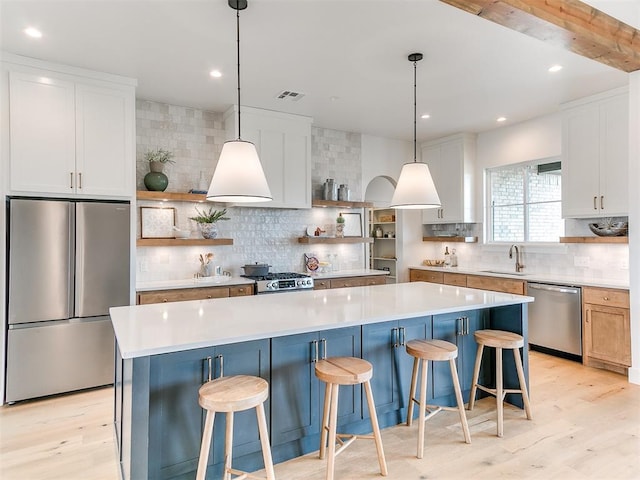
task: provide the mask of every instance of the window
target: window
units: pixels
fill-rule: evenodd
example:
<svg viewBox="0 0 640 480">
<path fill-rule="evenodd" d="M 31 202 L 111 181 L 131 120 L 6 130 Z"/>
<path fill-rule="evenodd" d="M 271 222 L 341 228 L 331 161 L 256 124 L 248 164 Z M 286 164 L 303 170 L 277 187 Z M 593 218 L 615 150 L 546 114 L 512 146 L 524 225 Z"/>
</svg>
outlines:
<svg viewBox="0 0 640 480">
<path fill-rule="evenodd" d="M 546 160 L 500 167 L 487 170 L 488 198 L 488 240 L 495 242 L 557 242 L 564 233 L 564 221 L 561 216 L 561 179 L 560 162 Z"/>
</svg>

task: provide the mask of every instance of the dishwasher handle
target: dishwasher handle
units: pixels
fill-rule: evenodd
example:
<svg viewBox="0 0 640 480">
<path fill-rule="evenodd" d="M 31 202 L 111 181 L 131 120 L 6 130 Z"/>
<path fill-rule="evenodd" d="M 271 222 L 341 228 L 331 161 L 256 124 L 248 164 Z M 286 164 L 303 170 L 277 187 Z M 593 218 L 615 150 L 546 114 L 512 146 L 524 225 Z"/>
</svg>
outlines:
<svg viewBox="0 0 640 480">
<path fill-rule="evenodd" d="M 561 293 L 570 294 L 576 294 L 580 293 L 580 289 L 576 288 L 560 286 L 547 285 L 539 284 L 534 284 L 528 283 L 528 289 L 539 290 Z"/>
</svg>

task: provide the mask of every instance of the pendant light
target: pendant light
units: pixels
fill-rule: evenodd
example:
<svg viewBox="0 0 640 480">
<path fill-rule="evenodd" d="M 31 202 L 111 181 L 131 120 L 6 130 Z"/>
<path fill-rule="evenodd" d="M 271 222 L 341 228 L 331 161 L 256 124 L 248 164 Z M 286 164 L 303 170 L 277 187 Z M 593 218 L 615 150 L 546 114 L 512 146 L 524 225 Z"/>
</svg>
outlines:
<svg viewBox="0 0 640 480">
<path fill-rule="evenodd" d="M 414 147 L 414 157 L 413 162 L 404 164 L 403 166 L 392 198 L 390 207 L 398 209 L 418 209 L 437 208 L 442 206 L 427 164 L 422 162 L 417 162 L 416 129 L 417 118 L 416 109 L 416 96 L 417 62 L 423 59 L 422 53 L 413 53 L 408 56 L 408 60 L 414 63 L 414 135 L 413 139 Z"/>
<path fill-rule="evenodd" d="M 211 181 L 206 198 L 211 201 L 242 203 L 272 201 L 272 196 L 263 169 L 254 144 L 241 139 L 240 64 L 240 36 L 239 11 L 247 7 L 247 0 L 228 0 L 229 6 L 236 11 L 237 21 L 237 82 L 238 118 L 238 139 L 225 142 Z"/>
</svg>

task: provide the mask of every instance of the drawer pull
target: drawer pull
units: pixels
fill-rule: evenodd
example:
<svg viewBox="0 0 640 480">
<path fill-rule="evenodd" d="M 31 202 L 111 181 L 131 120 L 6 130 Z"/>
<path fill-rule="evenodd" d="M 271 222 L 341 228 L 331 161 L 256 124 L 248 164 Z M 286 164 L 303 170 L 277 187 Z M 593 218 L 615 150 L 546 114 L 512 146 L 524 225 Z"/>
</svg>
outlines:
<svg viewBox="0 0 640 480">
<path fill-rule="evenodd" d="M 162 302 L 164 303 L 168 302 L 168 299 L 167 298 L 163 298 Z"/>
<path fill-rule="evenodd" d="M 604 302 L 605 301 L 609 301 L 610 300 L 609 297 L 605 296 L 606 297 L 603 297 Z"/>
<path fill-rule="evenodd" d="M 73 172 L 70 172 L 70 188 L 73 189 Z"/>
<path fill-rule="evenodd" d="M 207 299 L 211 299 L 213 297 L 211 295 L 207 295 Z"/>
<path fill-rule="evenodd" d="M 593 206 L 594 210 L 597 210 L 597 196 L 594 196 L 593 199 Z"/>
</svg>

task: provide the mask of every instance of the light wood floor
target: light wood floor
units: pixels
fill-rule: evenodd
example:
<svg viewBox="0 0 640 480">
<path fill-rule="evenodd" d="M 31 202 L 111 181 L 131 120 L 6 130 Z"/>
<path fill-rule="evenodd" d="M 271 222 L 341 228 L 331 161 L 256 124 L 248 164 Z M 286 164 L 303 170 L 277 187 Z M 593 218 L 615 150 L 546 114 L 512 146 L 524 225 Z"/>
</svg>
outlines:
<svg viewBox="0 0 640 480">
<path fill-rule="evenodd" d="M 482 399 L 468 415 L 473 444 L 465 445 L 455 412 L 440 413 L 427 423 L 425 455 L 421 461 L 415 457 L 417 423 L 412 427 L 397 426 L 382 431 L 390 479 L 406 480 L 475 478 L 532 479 L 640 479 L 640 386 L 628 384 L 625 377 L 534 352 L 530 356 L 531 395 L 534 419 L 528 422 L 522 411 L 506 406 L 505 411 L 505 436 L 501 439 L 495 436 L 495 413 L 492 399 Z M 0 479 L 5 480 L 47 480 L 51 479 L 118 480 L 112 425 L 112 390 L 107 388 L 0 408 Z M 373 443 L 361 439 L 337 458 L 336 478 L 350 480 L 380 478 Z M 319 480 L 324 478 L 324 463 L 312 454 L 275 466 L 278 480 Z"/>
</svg>

